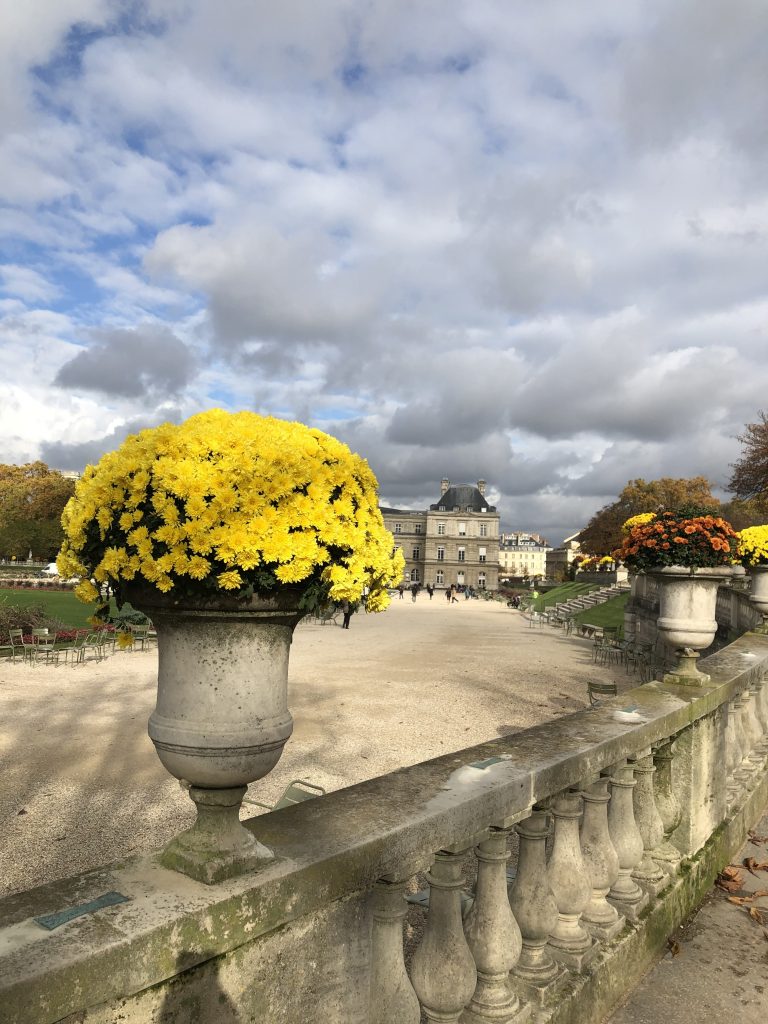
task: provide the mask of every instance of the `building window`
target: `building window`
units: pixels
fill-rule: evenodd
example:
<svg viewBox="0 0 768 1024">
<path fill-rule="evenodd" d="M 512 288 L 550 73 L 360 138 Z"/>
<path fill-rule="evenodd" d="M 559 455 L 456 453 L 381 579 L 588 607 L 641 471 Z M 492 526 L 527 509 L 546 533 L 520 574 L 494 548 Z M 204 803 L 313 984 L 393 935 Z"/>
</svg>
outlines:
<svg viewBox="0 0 768 1024">
<path fill-rule="evenodd" d="M 445 547 L 441 545 L 437 547 L 437 560 L 444 560 L 445 554 Z"/>
<path fill-rule="evenodd" d="M 444 511 L 446 510 L 446 506 L 443 505 L 439 505 L 438 508 L 439 511 Z"/>
<path fill-rule="evenodd" d="M 418 534 L 422 533 L 422 524 L 417 522 L 414 526 L 414 532 Z"/>
<path fill-rule="evenodd" d="M 437 524 L 437 531 L 438 535 L 445 535 L 446 529 L 446 524 L 443 522 Z"/>
<path fill-rule="evenodd" d="M 482 537 L 486 537 L 488 534 L 488 530 L 487 523 L 481 522 L 479 525 L 479 535 Z"/>
<path fill-rule="evenodd" d="M 466 551 L 464 547 L 460 546 L 458 549 L 458 561 L 465 561 L 465 557 Z"/>
<path fill-rule="evenodd" d="M 395 523 L 394 526 L 394 533 L 396 534 L 400 534 L 402 530 L 402 524 L 400 523 Z"/>
<path fill-rule="evenodd" d="M 436 583 L 441 586 L 444 582 L 444 574 L 443 570 L 436 570 Z"/>
<path fill-rule="evenodd" d="M 465 581 L 465 575 L 463 571 L 459 571 L 457 574 L 457 581 L 458 585 L 464 585 Z"/>
<path fill-rule="evenodd" d="M 482 572 L 478 574 L 478 586 L 484 589 L 486 585 L 486 574 Z"/>
<path fill-rule="evenodd" d="M 466 522 L 458 521 L 458 536 L 466 536 Z"/>
<path fill-rule="evenodd" d="M 469 505 L 470 506 L 466 506 L 466 511 L 468 512 L 472 512 L 473 510 L 473 506 Z"/>
<path fill-rule="evenodd" d="M 478 559 L 481 563 L 486 561 L 486 547 L 479 547 Z"/>
<path fill-rule="evenodd" d="M 410 572 L 410 579 L 412 583 L 419 583 L 419 568 L 413 568 Z"/>
<path fill-rule="evenodd" d="M 420 560 L 420 546 L 414 546 L 412 550 L 412 560 Z"/>
</svg>

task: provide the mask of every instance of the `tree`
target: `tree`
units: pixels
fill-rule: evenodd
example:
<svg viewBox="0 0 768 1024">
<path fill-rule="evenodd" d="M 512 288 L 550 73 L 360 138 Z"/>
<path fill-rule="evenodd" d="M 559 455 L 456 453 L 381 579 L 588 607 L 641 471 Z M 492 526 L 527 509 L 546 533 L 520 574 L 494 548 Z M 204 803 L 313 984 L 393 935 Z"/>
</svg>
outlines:
<svg viewBox="0 0 768 1024">
<path fill-rule="evenodd" d="M 34 559 L 49 560 L 59 551 L 63 536 L 60 520 L 64 506 L 74 492 L 74 482 L 64 477 L 58 471 L 52 470 L 42 461 L 20 465 L 0 465 L 0 555 L 6 558 L 26 559 L 31 550 Z"/>
<path fill-rule="evenodd" d="M 744 433 L 737 437 L 743 447 L 741 458 L 731 466 L 733 471 L 728 488 L 740 499 L 768 498 L 768 416 L 761 410 L 759 414 L 760 422 L 746 424 Z"/>
<path fill-rule="evenodd" d="M 619 546 L 622 540 L 621 527 L 625 520 L 635 514 L 692 504 L 716 508 L 721 502 L 711 494 L 711 483 L 703 475 L 692 478 L 662 478 L 658 480 L 647 482 L 641 478 L 630 480 L 620 493 L 617 500 L 598 511 L 579 535 L 581 549 L 588 554 L 597 555 L 608 554 Z"/>
</svg>

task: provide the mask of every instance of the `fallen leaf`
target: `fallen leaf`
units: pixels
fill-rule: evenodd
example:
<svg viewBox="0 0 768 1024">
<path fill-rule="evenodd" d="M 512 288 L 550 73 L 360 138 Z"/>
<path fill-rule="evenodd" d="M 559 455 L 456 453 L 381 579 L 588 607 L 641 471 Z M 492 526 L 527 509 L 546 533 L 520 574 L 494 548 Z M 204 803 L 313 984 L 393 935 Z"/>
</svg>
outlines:
<svg viewBox="0 0 768 1024">
<path fill-rule="evenodd" d="M 729 892 L 733 892 L 742 888 L 743 882 L 743 874 L 739 869 L 728 865 L 716 878 L 716 885 L 720 888 Z"/>
<path fill-rule="evenodd" d="M 752 902 L 753 896 L 742 897 L 730 896 L 726 898 L 730 902 L 738 906 L 743 906 Z"/>
<path fill-rule="evenodd" d="M 758 863 L 755 858 L 751 857 L 747 857 L 742 860 L 743 865 L 750 873 L 755 874 L 755 870 L 759 867 Z"/>
<path fill-rule="evenodd" d="M 758 890 L 752 894 L 752 899 L 764 896 L 768 896 L 768 890 L 760 889 L 762 890 Z"/>
<path fill-rule="evenodd" d="M 757 845 L 761 844 L 768 843 L 768 836 L 764 836 L 758 835 L 751 830 L 748 834 L 749 838 L 752 843 Z"/>
<path fill-rule="evenodd" d="M 764 915 L 761 911 L 754 907 L 749 907 L 747 913 L 748 911 L 749 916 L 759 924 L 762 925 L 766 924 Z"/>
<path fill-rule="evenodd" d="M 675 939 L 669 938 L 667 941 L 667 946 L 673 958 L 680 954 L 681 948 L 679 944 Z"/>
<path fill-rule="evenodd" d="M 764 927 L 763 932 L 764 937 L 768 942 L 768 929 L 767 931 Z"/>
<path fill-rule="evenodd" d="M 26 809 L 22 808 L 18 813 L 17 811 L 17 816 L 25 815 L 28 813 Z"/>
</svg>

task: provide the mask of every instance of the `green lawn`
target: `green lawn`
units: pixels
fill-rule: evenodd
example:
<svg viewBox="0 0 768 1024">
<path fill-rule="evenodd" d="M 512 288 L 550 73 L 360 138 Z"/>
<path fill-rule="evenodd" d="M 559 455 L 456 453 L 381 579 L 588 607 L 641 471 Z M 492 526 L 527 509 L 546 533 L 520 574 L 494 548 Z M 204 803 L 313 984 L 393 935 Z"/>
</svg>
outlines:
<svg viewBox="0 0 768 1024">
<path fill-rule="evenodd" d="M 9 605 L 24 607 L 31 605 L 43 605 L 51 616 L 61 621 L 71 628 L 84 628 L 88 626 L 87 620 L 93 613 L 93 605 L 84 603 L 77 599 L 72 591 L 54 591 L 34 589 L 14 589 L 0 588 L 0 601 Z M 112 612 L 117 611 L 113 601 Z"/>
<path fill-rule="evenodd" d="M 596 626 L 623 627 L 624 623 L 624 609 L 630 594 L 626 592 L 602 604 L 585 610 L 574 617 L 576 623 L 588 623 Z"/>
<path fill-rule="evenodd" d="M 598 584 L 588 583 L 567 582 L 539 596 L 533 603 L 532 608 L 536 611 L 542 611 L 558 603 L 562 603 L 582 594 L 585 594 L 598 588 Z"/>
</svg>

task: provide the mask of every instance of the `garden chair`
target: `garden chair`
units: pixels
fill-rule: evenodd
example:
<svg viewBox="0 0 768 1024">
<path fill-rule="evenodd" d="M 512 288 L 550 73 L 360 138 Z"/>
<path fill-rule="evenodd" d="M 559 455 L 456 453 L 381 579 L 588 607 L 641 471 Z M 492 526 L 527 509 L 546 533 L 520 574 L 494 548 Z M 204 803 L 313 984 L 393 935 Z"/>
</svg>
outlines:
<svg viewBox="0 0 768 1024">
<path fill-rule="evenodd" d="M 128 629 L 133 638 L 133 643 L 130 650 L 135 650 L 139 649 L 143 651 L 147 649 L 149 629 L 148 624 L 129 624 Z"/>
<path fill-rule="evenodd" d="M 325 795 L 326 791 L 323 787 L 310 783 L 304 780 L 297 779 L 289 783 L 281 797 L 273 806 L 248 797 L 243 799 L 243 803 L 256 805 L 269 810 L 277 810 L 310 800 L 318 796 Z"/>
<path fill-rule="evenodd" d="M 48 628 L 38 628 L 32 630 L 32 639 L 31 658 L 32 662 L 36 663 L 41 660 L 48 664 L 51 661 L 58 661 L 59 653 L 56 647 L 56 631 L 51 632 Z"/>
<path fill-rule="evenodd" d="M 9 631 L 10 641 L 11 661 L 14 663 L 17 657 L 22 661 L 26 660 L 27 652 L 22 629 L 12 629 Z"/>
<path fill-rule="evenodd" d="M 591 707 L 597 706 L 603 702 L 601 698 L 609 697 L 618 695 L 617 685 L 616 682 L 608 683 L 596 683 L 589 681 L 587 685 L 588 696 Z"/>
<path fill-rule="evenodd" d="M 73 666 L 78 664 L 84 661 L 85 645 L 88 638 L 91 634 L 88 630 L 77 630 L 76 634 L 71 646 L 64 648 L 63 651 L 66 663 L 68 663 L 71 656 Z"/>
</svg>

